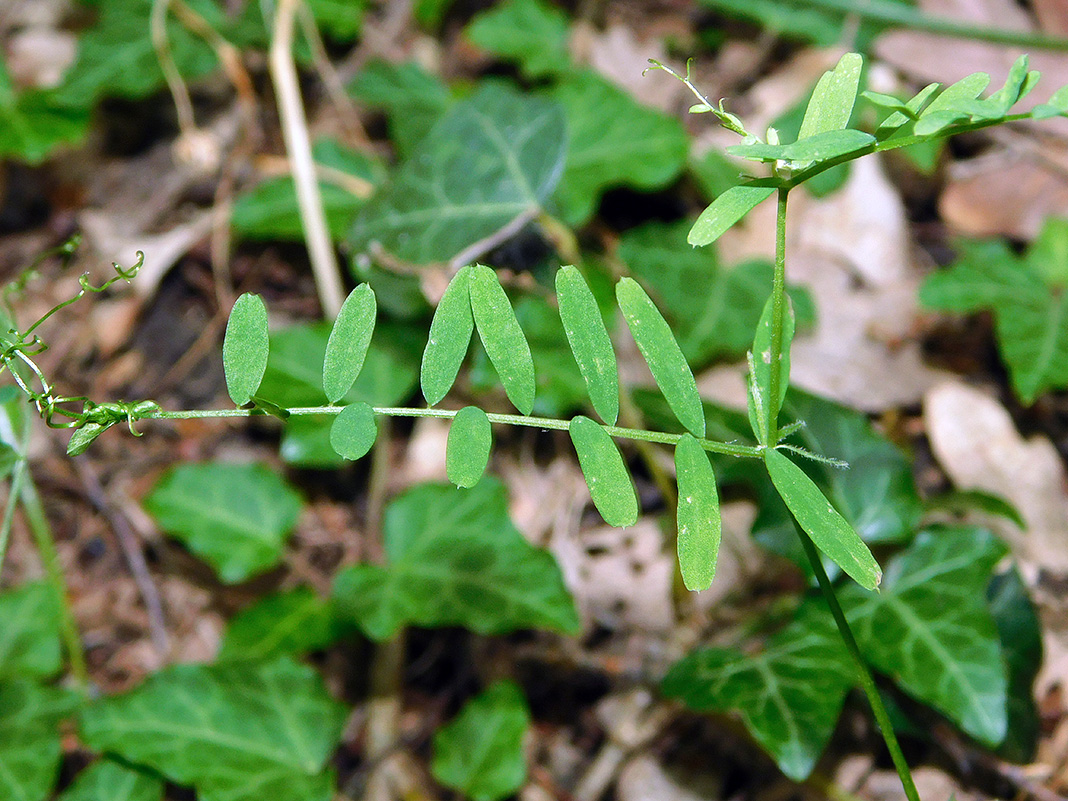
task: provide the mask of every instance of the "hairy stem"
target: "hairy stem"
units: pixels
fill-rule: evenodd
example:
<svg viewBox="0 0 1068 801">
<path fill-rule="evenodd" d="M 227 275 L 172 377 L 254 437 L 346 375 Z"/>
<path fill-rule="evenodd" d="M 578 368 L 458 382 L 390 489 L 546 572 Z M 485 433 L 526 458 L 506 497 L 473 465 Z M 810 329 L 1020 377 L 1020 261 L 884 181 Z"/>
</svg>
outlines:
<svg viewBox="0 0 1068 801">
<path fill-rule="evenodd" d="M 821 561 L 818 551 L 808 535 L 799 527 L 795 526 L 809 561 L 818 581 L 822 594 L 830 609 L 841 638 L 854 661 L 861 686 L 866 695 L 885 743 L 909 801 L 921 801 L 912 778 L 910 770 L 902 752 L 888 714 L 872 675 L 861 653 Z"/>
<path fill-rule="evenodd" d="M 276 12 L 269 56 L 270 73 L 274 84 L 285 144 L 293 174 L 301 220 L 323 312 L 327 318 L 334 319 L 340 310 L 344 296 L 338 265 L 326 222 L 312 155 L 307 123 L 301 98 L 292 52 L 294 33 L 294 17 L 299 0 L 280 0 Z"/>
</svg>

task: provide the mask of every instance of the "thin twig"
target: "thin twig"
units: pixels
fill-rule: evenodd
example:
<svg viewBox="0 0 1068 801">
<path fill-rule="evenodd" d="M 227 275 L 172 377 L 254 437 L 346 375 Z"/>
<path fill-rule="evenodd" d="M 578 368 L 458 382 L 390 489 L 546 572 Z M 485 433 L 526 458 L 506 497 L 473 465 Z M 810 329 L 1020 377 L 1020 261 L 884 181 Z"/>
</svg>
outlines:
<svg viewBox="0 0 1068 801">
<path fill-rule="evenodd" d="M 292 166 L 302 224 L 320 300 L 325 315 L 331 318 L 336 317 L 342 305 L 344 294 L 335 252 L 329 234 L 314 166 L 306 118 L 300 94 L 292 51 L 294 31 L 294 17 L 299 0 L 280 0 L 277 7 L 269 57 L 270 71 L 274 85 L 286 149 Z"/>
<path fill-rule="evenodd" d="M 166 28 L 166 20 L 172 0 L 153 0 L 150 18 L 150 33 L 153 46 L 156 52 L 157 58 L 176 108 L 178 125 L 183 136 L 192 136 L 197 132 L 196 123 L 189 91 L 174 61 Z"/>
</svg>

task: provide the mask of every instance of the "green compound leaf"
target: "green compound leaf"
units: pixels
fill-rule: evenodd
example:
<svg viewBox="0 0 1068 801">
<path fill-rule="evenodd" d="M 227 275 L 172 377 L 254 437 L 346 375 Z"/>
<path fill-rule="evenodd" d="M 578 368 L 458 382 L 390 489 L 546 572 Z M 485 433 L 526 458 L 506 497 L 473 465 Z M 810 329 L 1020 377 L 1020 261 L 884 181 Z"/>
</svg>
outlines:
<svg viewBox="0 0 1068 801">
<path fill-rule="evenodd" d="M 468 350 L 474 326 L 470 300 L 469 283 L 472 267 L 466 266 L 459 270 L 449 283 L 435 311 L 422 361 L 420 376 L 422 392 L 429 405 L 434 406 L 443 399 L 452 386 Z"/>
<path fill-rule="evenodd" d="M 969 116 L 967 109 L 976 107 L 976 100 L 989 84 L 990 78 L 987 73 L 973 73 L 948 87 L 934 98 L 931 102 L 920 114 L 920 118 L 912 128 L 917 135 L 934 135 L 944 128 Z"/>
<path fill-rule="evenodd" d="M 392 637 L 402 626 L 463 626 L 483 634 L 500 634 L 524 628 L 542 628 L 574 634 L 580 627 L 576 610 L 553 556 L 529 544 L 509 521 L 505 488 L 497 481 L 487 477 L 465 493 L 448 484 L 424 484 L 409 490 L 388 506 L 384 519 L 386 566 L 363 565 L 342 570 L 335 581 L 334 596 L 340 616 L 358 625 L 369 637 L 380 641 Z"/>
<path fill-rule="evenodd" d="M 350 391 L 362 368 L 373 333 L 377 314 L 377 307 L 374 291 L 365 283 L 354 288 L 344 302 L 334 323 L 327 344 L 323 365 L 323 384 L 326 395 L 331 404 L 336 404 Z"/>
<path fill-rule="evenodd" d="M 161 801 L 164 790 L 164 782 L 158 776 L 102 758 L 80 772 L 69 788 L 59 797 L 59 801 Z"/>
<path fill-rule="evenodd" d="M 564 266 L 557 273 L 555 282 L 561 320 L 571 349 L 587 387 L 594 408 L 605 424 L 614 425 L 618 417 L 619 403 L 619 385 L 616 359 L 612 344 L 595 298 L 580 271 L 573 266 Z"/>
<path fill-rule="evenodd" d="M 269 341 L 267 311 L 260 295 L 245 293 L 238 298 L 230 312 L 222 349 L 224 369 L 228 392 L 235 405 L 239 407 L 247 405 L 259 388 L 265 371 L 269 353 Z"/>
<path fill-rule="evenodd" d="M 689 232 L 688 241 L 691 245 L 700 246 L 711 244 L 755 207 L 775 193 L 775 187 L 744 184 L 729 188 L 717 197 L 700 215 Z"/>
<path fill-rule="evenodd" d="M 378 429 L 373 408 L 361 401 L 345 406 L 336 417 L 330 429 L 330 443 L 335 452 L 344 459 L 354 461 L 360 459 L 370 451 L 377 437 Z"/>
<path fill-rule="evenodd" d="M 705 419 L 701 400 L 693 374 L 668 324 L 640 285 L 631 278 L 622 278 L 616 286 L 617 301 L 633 337 L 650 369 L 657 384 L 675 415 L 685 428 L 696 437 L 705 437 Z"/>
<path fill-rule="evenodd" d="M 394 64 L 374 59 L 364 67 L 349 86 L 349 90 L 363 105 L 384 110 L 389 118 L 390 134 L 401 156 L 408 157 L 450 106 L 452 101 L 448 87 L 437 77 L 426 72 L 415 62 Z"/>
<path fill-rule="evenodd" d="M 670 323 L 686 359 L 696 369 L 717 358 L 732 359 L 743 357 L 752 345 L 753 335 L 761 316 L 773 278 L 773 265 L 767 260 L 754 260 L 731 266 L 721 263 L 714 247 L 694 248 L 687 241 L 688 222 L 649 223 L 625 232 L 620 240 L 618 254 L 635 278 L 640 280 Z M 811 297 L 802 287 L 789 288 L 799 327 L 811 324 L 816 316 Z"/>
<path fill-rule="evenodd" d="M 774 312 L 774 298 L 769 296 L 755 331 L 748 381 L 748 413 L 753 432 L 761 444 L 773 446 L 769 439 L 773 424 L 777 425 L 781 408 L 789 385 L 790 363 L 790 349 L 796 326 L 793 310 L 788 297 L 786 311 L 784 315 L 781 348 L 778 361 L 779 377 L 777 396 L 773 398 L 771 388 L 772 365 L 771 360 L 772 327 Z"/>
<path fill-rule="evenodd" d="M 530 726 L 530 713 L 521 689 L 512 681 L 498 681 L 468 702 L 454 720 L 436 732 L 433 741 L 432 773 L 439 783 L 458 791 L 474 801 L 496 801 L 512 795 L 526 782 L 527 770 L 522 741 Z"/>
<path fill-rule="evenodd" d="M 675 447 L 675 461 L 678 489 L 677 526 L 677 546 L 679 565 L 685 587 L 692 591 L 704 590 L 710 586 L 714 577 L 721 536 L 721 521 L 716 478 L 707 455 L 695 438 L 685 433 Z"/>
<path fill-rule="evenodd" d="M 346 148 L 333 139 L 320 139 L 312 146 L 316 165 L 332 169 L 328 178 L 319 178 L 319 188 L 331 238 L 336 241 L 343 240 L 366 199 L 354 193 L 343 178 L 350 177 L 374 186 L 381 184 L 384 178 L 384 167 L 365 153 Z M 294 183 L 291 177 L 275 177 L 264 181 L 236 198 L 231 217 L 231 226 L 236 234 L 245 239 L 303 241 L 303 229 Z"/>
<path fill-rule="evenodd" d="M 191 551 L 209 562 L 225 583 L 238 583 L 281 562 L 285 543 L 295 525 L 302 507 L 301 497 L 285 481 L 262 465 L 208 463 L 191 465 L 179 465 L 163 475 L 144 501 L 145 508 L 163 530 L 182 541 Z"/>
<path fill-rule="evenodd" d="M 33 90 L 16 92 L 2 54 L 0 54 L 0 157 L 11 157 L 32 164 L 39 164 L 61 145 L 79 142 L 88 131 L 89 113 L 87 105 L 81 104 L 74 106 L 60 102 L 52 92 Z"/>
<path fill-rule="evenodd" d="M 567 71 L 570 67 L 570 56 L 568 51 L 569 23 L 565 13 L 552 5 L 541 0 L 509 0 L 476 16 L 465 32 L 468 39 L 478 47 L 501 57 L 518 63 L 524 76 L 535 79 Z"/>
<path fill-rule="evenodd" d="M 1048 221 L 1026 257 L 1022 259 L 1014 255 L 1002 241 L 964 242 L 961 256 L 950 268 L 931 275 L 920 288 L 920 302 L 929 308 L 955 312 L 973 312 L 985 309 L 993 309 L 998 347 L 1008 367 L 1015 392 L 1028 405 L 1044 392 L 1068 386 L 1068 292 L 1064 291 L 1068 260 L 1063 256 L 1068 243 L 1068 226 L 1058 221 Z"/>
<path fill-rule="evenodd" d="M 16 589 L 0 594 L 0 619 L 5 622 L 0 628 L 0 681 L 16 678 L 41 678 L 55 675 L 61 669 L 60 622 L 60 604 L 54 589 L 46 582 L 30 582 Z"/>
<path fill-rule="evenodd" d="M 919 534 L 912 546 L 889 561 L 880 593 L 867 593 L 852 585 L 841 592 L 841 601 L 862 653 L 874 667 L 892 677 L 908 693 L 946 714 L 966 732 L 987 745 L 997 746 L 1006 734 L 1006 675 L 997 629 L 985 598 L 993 567 L 1006 554 L 1006 547 L 987 530 L 973 527 L 927 529 Z"/>
<path fill-rule="evenodd" d="M 471 268 L 469 283 L 470 300 L 474 321 L 484 348 L 499 376 L 509 399 L 522 414 L 529 415 L 533 407 L 536 386 L 532 357 L 529 346 L 508 299 L 493 270 L 483 265 L 476 265 Z"/>
<path fill-rule="evenodd" d="M 565 118 L 558 104 L 548 99 L 523 95 L 499 83 L 485 85 L 469 98 L 452 106 L 427 134 L 392 179 L 359 213 L 348 241 L 357 258 L 372 251 L 373 242 L 400 260 L 418 264 L 445 262 L 516 221 L 535 215 L 559 181 L 567 148 Z"/>
<path fill-rule="evenodd" d="M 680 120 L 638 104 L 631 96 L 589 69 L 570 73 L 551 90 L 550 95 L 564 107 L 569 138 L 566 166 L 554 199 L 562 219 L 574 228 L 586 222 L 594 212 L 602 192 L 609 187 L 628 186 L 640 190 L 654 190 L 668 185 L 684 169 L 689 148 L 689 139 Z"/>
<path fill-rule="evenodd" d="M 797 522 L 820 550 L 829 557 L 862 587 L 873 589 L 879 585 L 882 573 L 870 551 L 850 524 L 834 509 L 814 482 L 798 467 L 778 450 L 770 449 L 765 452 L 765 463 L 775 487 Z"/>
<path fill-rule="evenodd" d="M 811 601 L 803 604 L 792 624 L 770 638 L 761 653 L 719 649 L 698 650 L 673 666 L 663 681 L 661 691 L 697 711 L 738 712 L 751 735 L 768 752 L 787 776 L 801 782 L 809 775 L 832 734 L 847 692 L 854 683 L 855 668 L 840 639 L 830 615 L 822 602 Z"/>
<path fill-rule="evenodd" d="M 159 671 L 133 692 L 105 699 L 87 708 L 82 714 L 81 731 L 87 746 L 151 768 L 176 784 L 195 787 L 199 801 L 257 801 L 266 797 L 283 801 L 329 801 L 334 792 L 334 777 L 325 764 L 339 741 L 347 710 L 328 695 L 319 676 L 310 668 L 282 659 L 269 663 L 238 663 L 214 665 L 175 665 Z"/>
<path fill-rule="evenodd" d="M 805 112 L 798 137 L 799 141 L 819 134 L 845 129 L 851 116 L 858 91 L 863 60 L 858 53 L 846 53 L 841 58 L 835 68 L 825 73 L 817 83 Z"/>
<path fill-rule="evenodd" d="M 865 132 L 851 129 L 818 133 L 790 144 L 773 145 L 759 142 L 755 143 L 730 146 L 725 150 L 732 155 L 752 160 L 768 162 L 780 160 L 793 163 L 797 167 L 807 166 L 857 153 L 873 145 L 876 141 L 875 137 Z"/>
<path fill-rule="evenodd" d="M 636 493 L 629 473 L 618 448 L 604 428 L 589 418 L 580 415 L 573 418 L 569 424 L 569 433 L 578 456 L 579 462 L 593 501 L 606 523 L 616 527 L 632 526 L 637 520 L 639 510 Z"/>
<path fill-rule="evenodd" d="M 460 410 L 453 419 L 448 435 L 446 457 L 446 472 L 450 481 L 460 487 L 465 488 L 473 487 L 481 478 L 485 471 L 489 459 L 492 443 L 492 430 L 487 414 L 477 407 L 469 406 Z"/>
<path fill-rule="evenodd" d="M 62 754 L 59 724 L 73 712 L 78 700 L 75 694 L 58 688 L 43 686 L 26 679 L 0 683 L 0 798 L 22 801 L 45 801 L 51 797 L 58 776 Z"/>
<path fill-rule="evenodd" d="M 309 587 L 299 587 L 289 591 L 268 595 L 233 618 L 227 627 L 218 657 L 219 661 L 268 661 L 280 656 L 298 656 L 324 648 L 338 638 L 340 627 L 334 617 L 331 605 Z"/>
</svg>

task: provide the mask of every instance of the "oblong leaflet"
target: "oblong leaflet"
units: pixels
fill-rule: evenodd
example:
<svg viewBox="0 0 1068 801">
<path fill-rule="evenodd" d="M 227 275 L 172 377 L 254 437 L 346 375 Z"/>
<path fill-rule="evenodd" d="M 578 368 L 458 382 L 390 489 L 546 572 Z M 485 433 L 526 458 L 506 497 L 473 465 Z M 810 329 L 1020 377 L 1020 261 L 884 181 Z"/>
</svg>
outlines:
<svg viewBox="0 0 1068 801">
<path fill-rule="evenodd" d="M 573 266 L 564 266 L 557 273 L 555 281 L 560 315 L 571 348 L 588 390 L 594 408 L 605 424 L 614 425 L 618 419 L 619 399 L 618 370 L 613 346 L 595 299 L 581 273 Z"/>
<path fill-rule="evenodd" d="M 637 497 L 629 474 L 618 449 L 604 428 L 591 419 L 580 415 L 570 421 L 569 432 L 594 504 L 608 525 L 623 527 L 632 525 L 636 522 L 638 514 Z"/>
</svg>

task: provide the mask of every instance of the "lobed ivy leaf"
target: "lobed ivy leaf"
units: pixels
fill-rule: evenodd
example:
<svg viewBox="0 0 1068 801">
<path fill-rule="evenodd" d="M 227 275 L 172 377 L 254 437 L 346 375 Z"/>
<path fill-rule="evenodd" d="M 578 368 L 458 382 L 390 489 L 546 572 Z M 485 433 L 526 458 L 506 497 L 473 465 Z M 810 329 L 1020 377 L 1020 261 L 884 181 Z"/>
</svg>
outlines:
<svg viewBox="0 0 1068 801">
<path fill-rule="evenodd" d="M 710 586 L 714 577 L 721 536 L 721 521 L 716 478 L 706 453 L 694 437 L 685 433 L 675 447 L 675 462 L 678 490 L 677 525 L 677 548 L 679 565 L 685 587 L 692 591 L 704 590 Z"/>
<path fill-rule="evenodd" d="M 389 181 L 359 213 L 348 240 L 355 257 L 372 253 L 376 244 L 396 258 L 417 264 L 447 261 L 507 227 L 536 214 L 559 181 L 567 149 L 565 116 L 558 104 L 549 99 L 524 95 L 499 83 L 489 83 L 445 112 Z"/>
<path fill-rule="evenodd" d="M 728 189 L 717 197 L 701 214 L 690 230 L 688 241 L 693 246 L 709 245 L 715 241 L 725 232 L 758 205 L 776 192 L 775 187 L 749 184 L 742 184 Z"/>
<path fill-rule="evenodd" d="M 281 801 L 328 801 L 334 794 L 333 771 L 325 765 L 339 741 L 347 710 L 330 697 L 314 669 L 282 659 L 267 663 L 183 664 L 164 668 L 131 692 L 99 701 L 82 711 L 81 734 L 87 746 L 151 768 L 172 782 L 195 788 L 200 801 L 252 801 L 269 797 Z"/>
<path fill-rule="evenodd" d="M 449 283 L 434 313 L 426 347 L 423 354 L 420 374 L 421 388 L 428 404 L 432 406 L 441 401 L 452 387 L 469 347 L 474 324 L 471 308 L 469 285 L 472 266 L 465 266 L 460 269 Z"/>
<path fill-rule="evenodd" d="M 55 591 L 46 581 L 34 581 L 0 594 L 0 620 L 6 621 L 0 628 L 0 681 L 17 678 L 43 678 L 53 676 L 58 673 L 62 665 L 60 638 L 61 607 Z"/>
<path fill-rule="evenodd" d="M 509 301 L 493 270 L 483 265 L 476 265 L 471 268 L 468 284 L 473 317 L 481 341 L 499 377 L 509 399 L 522 414 L 529 415 L 533 407 L 535 392 L 535 380 L 533 362 L 529 346 Z"/>
<path fill-rule="evenodd" d="M 564 108 L 569 139 L 563 176 L 553 197 L 561 218 L 569 225 L 576 227 L 587 221 L 594 213 L 602 192 L 609 187 L 628 186 L 640 190 L 653 190 L 666 186 L 678 176 L 685 166 L 690 141 L 680 120 L 641 105 L 625 92 L 590 70 L 576 70 L 558 82 L 548 94 Z"/>
<path fill-rule="evenodd" d="M 266 368 L 269 352 L 269 341 L 267 311 L 261 296 L 246 292 L 238 298 L 230 312 L 222 349 L 224 371 L 229 395 L 236 406 L 241 407 L 249 403 L 259 388 Z"/>
<path fill-rule="evenodd" d="M 453 419 L 448 435 L 446 455 L 446 470 L 449 480 L 459 487 L 470 488 L 480 480 L 487 466 L 492 446 L 492 431 L 488 417 L 479 407 L 467 406 L 460 410 Z"/>
<path fill-rule="evenodd" d="M 1068 292 L 1063 291 L 1068 284 L 1068 224 L 1052 220 L 1047 222 L 1025 258 L 1016 257 L 1001 241 L 964 242 L 960 256 L 949 268 L 932 274 L 920 288 L 919 297 L 922 304 L 933 309 L 963 313 L 989 309 L 993 310 L 998 348 L 1008 367 L 1013 388 L 1022 401 L 1030 405 L 1042 392 L 1068 386 Z"/>
<path fill-rule="evenodd" d="M 569 29 L 568 17 L 563 11 L 542 0 L 508 0 L 475 16 L 464 32 L 468 40 L 478 47 L 508 60 L 517 62 L 524 77 L 535 79 L 567 71 L 570 67 L 570 57 L 568 49 Z"/>
<path fill-rule="evenodd" d="M 28 680 L 0 681 L 0 798 L 22 801 L 46 801 L 51 797 L 59 772 L 62 756 L 60 723 L 74 712 L 78 699 L 74 693 L 59 688 L 44 686 Z"/>
<path fill-rule="evenodd" d="M 844 53 L 835 68 L 825 73 L 818 81 L 808 104 L 798 135 L 798 143 L 816 135 L 843 130 L 848 125 L 857 96 L 863 62 L 862 57 L 856 53 Z"/>
<path fill-rule="evenodd" d="M 640 285 L 631 278 L 622 278 L 616 286 L 617 301 L 633 337 L 641 352 L 657 384 L 672 410 L 686 429 L 696 437 L 703 437 L 705 433 L 704 415 L 700 397 L 693 374 L 668 324 Z"/>
<path fill-rule="evenodd" d="M 59 797 L 59 801 L 161 801 L 164 793 L 164 782 L 157 775 L 107 759 L 100 759 L 79 773 L 72 784 Z"/>
<path fill-rule="evenodd" d="M 782 339 L 778 362 L 779 377 L 777 397 L 772 397 L 771 380 L 773 366 L 771 362 L 772 326 L 774 311 L 774 297 L 768 297 L 755 332 L 748 381 L 748 413 L 753 432 L 759 443 L 770 447 L 777 444 L 769 441 L 771 430 L 777 427 L 781 409 L 789 385 L 790 363 L 790 349 L 795 331 L 795 316 L 787 298 L 787 307 L 783 319 Z"/>
<path fill-rule="evenodd" d="M 144 500 L 145 508 L 163 530 L 180 540 L 194 553 L 209 562 L 225 583 L 238 583 L 281 562 L 285 543 L 295 525 L 302 507 L 300 496 L 278 475 L 259 464 L 204 463 L 179 465 L 165 473 Z"/>
<path fill-rule="evenodd" d="M 31 89 L 17 92 L 9 74 L 4 57 L 0 53 L 0 158 L 7 157 L 18 159 L 32 165 L 40 164 L 62 145 L 76 143 L 82 140 L 88 131 L 90 115 L 85 104 L 72 105 L 61 101 L 54 92 Z"/>
<path fill-rule="evenodd" d="M 918 534 L 912 545 L 889 561 L 880 593 L 867 593 L 857 587 L 847 587 L 839 597 L 862 653 L 875 668 L 892 677 L 906 692 L 946 714 L 966 732 L 987 745 L 996 746 L 1006 735 L 1006 672 L 995 624 L 985 599 L 993 567 L 1008 549 L 986 529 L 963 527 L 927 529 Z"/>
<path fill-rule="evenodd" d="M 377 314 L 377 306 L 374 292 L 365 282 L 353 289 L 344 302 L 333 325 L 327 344 L 323 365 L 323 384 L 325 393 L 330 404 L 336 404 L 350 391 L 363 366 L 373 333 Z"/>
<path fill-rule="evenodd" d="M 580 271 L 573 266 L 564 266 L 557 272 L 555 280 L 560 317 L 571 349 L 588 390 L 593 407 L 604 422 L 610 426 L 616 423 L 619 407 L 619 385 L 616 359 L 612 343 L 596 300 Z"/>
<path fill-rule="evenodd" d="M 604 428 L 589 418 L 579 415 L 570 421 L 568 430 L 593 501 L 606 523 L 616 527 L 626 527 L 635 524 L 638 516 L 638 502 L 631 478 L 618 448 Z"/>
<path fill-rule="evenodd" d="M 373 408 L 361 401 L 345 406 L 335 418 L 330 429 L 330 443 L 335 452 L 344 459 L 354 461 L 363 457 L 371 450 L 377 437 L 378 429 Z"/>
<path fill-rule="evenodd" d="M 334 597 L 340 616 L 360 627 L 369 637 L 381 641 L 391 637 L 406 625 L 433 626 L 459 625 L 484 634 L 504 633 L 523 628 L 542 628 L 574 634 L 579 628 L 578 616 L 554 558 L 548 553 L 530 545 L 514 527 L 508 517 L 506 492 L 498 480 L 486 478 L 464 493 L 447 484 L 424 484 L 407 491 L 388 506 L 384 519 L 385 565 L 360 565 L 341 571 L 334 582 Z"/>
<path fill-rule="evenodd" d="M 513 681 L 503 680 L 494 683 L 476 697 L 467 702 L 457 717 L 434 734 L 431 772 L 440 783 L 475 801 L 498 801 L 515 793 L 526 782 L 527 770 L 523 742 L 531 723 L 530 713 L 522 691 Z"/>
<path fill-rule="evenodd" d="M 347 89 L 365 106 L 383 109 L 388 116 L 391 137 L 401 157 L 410 157 L 417 146 L 453 103 L 448 87 L 437 77 L 425 72 L 415 61 L 395 64 L 380 60 L 372 60 L 364 66 Z"/>
<path fill-rule="evenodd" d="M 288 591 L 268 595 L 238 614 L 230 621 L 224 634 L 218 657 L 220 662 L 235 661 L 265 662 L 280 656 L 300 656 L 313 651 L 321 650 L 336 640 L 342 631 L 334 615 L 332 606 L 309 587 L 301 586 Z"/>
<path fill-rule="evenodd" d="M 862 587 L 873 589 L 879 585 L 883 573 L 868 548 L 855 530 L 830 503 L 813 481 L 784 454 L 771 447 L 765 452 L 765 465 L 776 489 L 800 527 L 807 533 L 816 546 Z"/>
<path fill-rule="evenodd" d="M 798 782 L 807 778 L 832 735 L 846 695 L 854 683 L 855 668 L 835 628 L 833 621 L 823 602 L 810 601 L 803 604 L 792 623 L 769 639 L 760 653 L 715 648 L 696 651 L 675 664 L 664 678 L 661 689 L 666 696 L 680 699 L 686 706 L 697 711 L 738 712 L 753 738 L 770 754 L 784 774 Z"/>
</svg>

